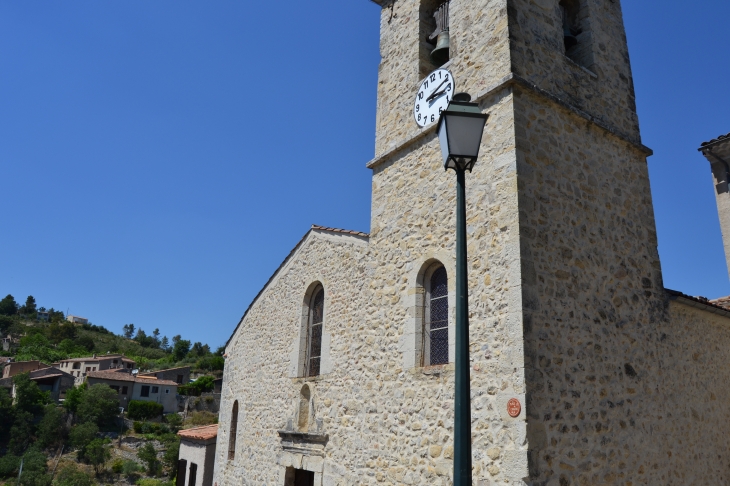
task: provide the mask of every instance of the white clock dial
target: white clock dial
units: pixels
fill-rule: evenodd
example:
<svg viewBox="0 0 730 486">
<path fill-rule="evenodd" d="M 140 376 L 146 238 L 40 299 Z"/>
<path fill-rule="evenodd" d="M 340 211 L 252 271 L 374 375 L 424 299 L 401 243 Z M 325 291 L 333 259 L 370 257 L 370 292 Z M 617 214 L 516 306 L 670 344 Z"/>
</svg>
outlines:
<svg viewBox="0 0 730 486">
<path fill-rule="evenodd" d="M 445 110 L 453 97 L 455 90 L 455 82 L 452 73 L 445 69 L 438 69 L 433 72 L 422 82 L 416 95 L 414 107 L 414 116 L 415 120 L 420 127 L 424 127 L 438 121 L 440 116 L 441 112 Z"/>
</svg>

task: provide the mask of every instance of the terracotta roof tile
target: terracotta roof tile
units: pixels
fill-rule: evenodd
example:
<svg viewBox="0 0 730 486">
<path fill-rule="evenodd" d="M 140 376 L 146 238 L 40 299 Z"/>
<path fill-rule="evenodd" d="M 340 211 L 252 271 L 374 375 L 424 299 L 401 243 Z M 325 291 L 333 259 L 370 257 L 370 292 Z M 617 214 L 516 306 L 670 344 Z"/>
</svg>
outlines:
<svg viewBox="0 0 730 486">
<path fill-rule="evenodd" d="M 179 431 L 178 435 L 183 438 L 189 439 L 208 440 L 217 437 L 218 429 L 218 423 L 213 425 L 203 426 Z"/>
<path fill-rule="evenodd" d="M 725 308 L 725 309 L 730 310 L 730 296 L 728 296 L 708 301 L 711 303 L 718 306 Z"/>
</svg>

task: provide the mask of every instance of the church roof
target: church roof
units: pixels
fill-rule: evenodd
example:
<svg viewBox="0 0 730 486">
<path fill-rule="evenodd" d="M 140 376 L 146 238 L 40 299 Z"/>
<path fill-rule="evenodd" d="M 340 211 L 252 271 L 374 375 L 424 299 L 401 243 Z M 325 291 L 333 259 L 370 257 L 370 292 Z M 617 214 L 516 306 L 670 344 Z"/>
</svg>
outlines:
<svg viewBox="0 0 730 486">
<path fill-rule="evenodd" d="M 730 317 L 730 297 L 723 298 L 714 300 L 710 300 L 705 297 L 700 296 L 696 297 L 690 296 L 681 292 L 669 289 L 665 289 L 671 299 L 680 301 L 690 306 L 698 308 L 720 315 L 727 317 Z"/>
<path fill-rule="evenodd" d="M 716 138 L 706 142 L 703 142 L 699 150 L 701 151 L 711 146 L 719 144 L 723 142 L 730 142 L 730 133 L 723 135 L 721 135 Z"/>
<path fill-rule="evenodd" d="M 232 333 L 225 345 L 226 348 L 238 330 L 243 322 L 246 316 L 254 304 L 263 293 L 264 291 L 275 278 L 281 270 L 291 259 L 313 231 L 321 231 L 340 234 L 350 236 L 354 236 L 360 238 L 369 238 L 369 234 L 355 231 L 321 226 L 313 224 L 310 229 L 302 238 L 282 262 L 251 302 L 241 318 L 238 324 Z"/>
</svg>

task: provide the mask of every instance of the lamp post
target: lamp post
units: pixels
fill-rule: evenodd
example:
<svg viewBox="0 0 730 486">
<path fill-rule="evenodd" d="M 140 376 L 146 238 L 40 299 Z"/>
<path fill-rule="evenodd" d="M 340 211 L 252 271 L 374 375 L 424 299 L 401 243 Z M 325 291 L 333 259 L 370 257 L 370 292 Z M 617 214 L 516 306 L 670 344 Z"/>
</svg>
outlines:
<svg viewBox="0 0 730 486">
<path fill-rule="evenodd" d="M 466 223 L 465 192 L 465 172 L 471 171 L 477 159 L 484 129 L 488 116 L 482 113 L 477 103 L 470 103 L 471 98 L 468 94 L 460 93 L 455 96 L 445 111 L 441 114 L 438 127 L 438 135 L 442 152 L 445 170 L 454 169 L 457 176 L 456 245 L 456 302 L 455 387 L 454 458 L 454 486 L 472 486 L 472 474 L 469 340 Z"/>
</svg>

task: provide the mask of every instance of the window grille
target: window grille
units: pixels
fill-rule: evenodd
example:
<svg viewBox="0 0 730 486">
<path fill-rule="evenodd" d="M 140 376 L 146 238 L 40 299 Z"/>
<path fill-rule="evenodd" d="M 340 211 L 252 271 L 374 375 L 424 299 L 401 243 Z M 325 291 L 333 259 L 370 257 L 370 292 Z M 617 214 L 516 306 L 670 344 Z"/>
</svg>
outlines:
<svg viewBox="0 0 730 486">
<path fill-rule="evenodd" d="M 228 460 L 234 460 L 235 456 L 236 437 L 237 433 L 238 409 L 238 401 L 235 401 L 233 406 L 231 420 L 230 430 L 229 437 Z"/>
<path fill-rule="evenodd" d="M 431 274 L 427 296 L 424 329 L 424 361 L 426 365 L 434 365 L 445 364 L 449 362 L 448 319 L 448 282 L 446 270 L 442 265 Z"/>
<path fill-rule="evenodd" d="M 309 316 L 307 347 L 306 376 L 312 377 L 320 374 L 322 342 L 324 301 L 324 289 L 320 287 L 313 292 L 313 296 L 310 307 Z"/>
</svg>

